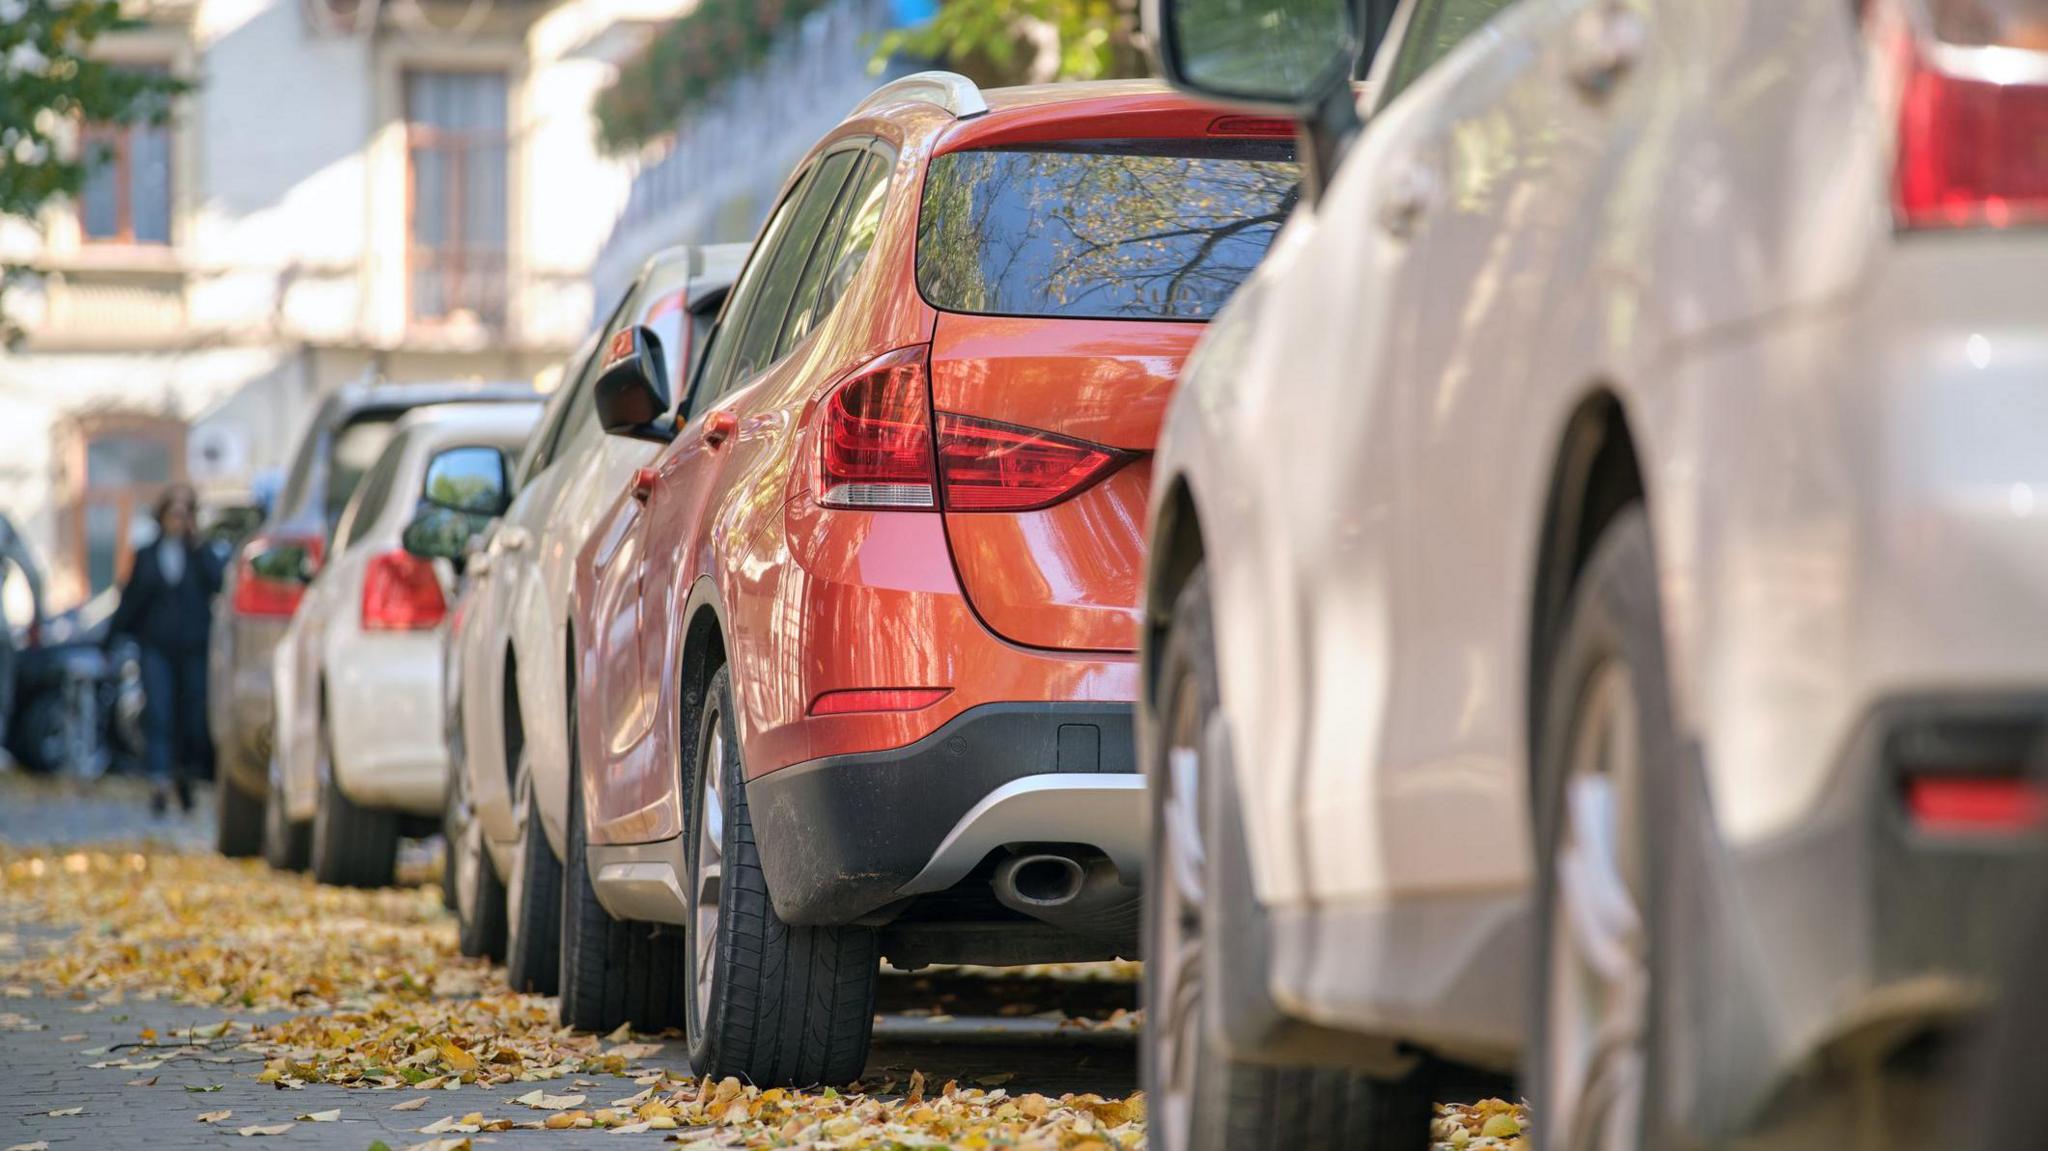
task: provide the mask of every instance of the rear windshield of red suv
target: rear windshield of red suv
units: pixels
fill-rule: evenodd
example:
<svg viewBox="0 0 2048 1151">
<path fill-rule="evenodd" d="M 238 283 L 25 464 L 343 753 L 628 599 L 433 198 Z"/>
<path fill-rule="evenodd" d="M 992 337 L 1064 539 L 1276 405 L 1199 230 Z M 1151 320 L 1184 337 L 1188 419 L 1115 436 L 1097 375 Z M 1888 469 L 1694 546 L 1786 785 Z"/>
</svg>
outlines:
<svg viewBox="0 0 2048 1151">
<path fill-rule="evenodd" d="M 940 310 L 988 315 L 1118 319 L 1208 320 L 1257 265 L 1298 198 L 1299 174 L 1290 141 L 1201 139 L 1096 141 L 967 151 L 938 155 L 930 164 L 921 211 L 917 257 L 918 285 L 927 302 Z"/>
</svg>

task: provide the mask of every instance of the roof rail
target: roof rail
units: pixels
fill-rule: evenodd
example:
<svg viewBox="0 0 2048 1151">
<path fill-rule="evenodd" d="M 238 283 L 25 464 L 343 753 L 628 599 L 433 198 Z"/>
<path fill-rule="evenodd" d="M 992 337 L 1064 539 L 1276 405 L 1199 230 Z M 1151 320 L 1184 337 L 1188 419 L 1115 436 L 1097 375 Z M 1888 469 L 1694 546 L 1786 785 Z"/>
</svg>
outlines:
<svg viewBox="0 0 2048 1151">
<path fill-rule="evenodd" d="M 954 72 L 933 70 L 910 74 L 882 86 L 859 103 L 851 114 L 859 115 L 895 101 L 925 102 L 939 106 L 958 119 L 972 118 L 987 113 L 989 109 L 980 89 L 973 80 Z"/>
</svg>

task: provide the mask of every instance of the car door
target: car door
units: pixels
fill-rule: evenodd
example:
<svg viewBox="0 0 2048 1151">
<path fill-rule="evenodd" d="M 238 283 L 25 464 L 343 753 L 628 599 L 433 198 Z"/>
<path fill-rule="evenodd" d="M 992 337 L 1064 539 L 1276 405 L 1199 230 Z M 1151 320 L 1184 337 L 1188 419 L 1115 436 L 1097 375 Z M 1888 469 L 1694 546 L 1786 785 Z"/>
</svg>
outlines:
<svg viewBox="0 0 2048 1151">
<path fill-rule="evenodd" d="M 596 348 L 590 340 L 569 360 L 563 379 L 520 456 L 514 475 L 514 501 L 484 539 L 483 550 L 471 561 L 468 571 L 471 586 L 463 635 L 462 708 L 466 768 L 486 835 L 495 842 L 508 842 L 520 833 L 509 804 L 516 800 L 514 768 L 507 741 L 506 651 L 519 583 L 516 565 L 509 561 L 520 549 L 508 550 L 498 537 L 522 510 L 529 515 L 538 498 L 536 479 L 550 467 L 574 384 Z"/>
<path fill-rule="evenodd" d="M 800 172 L 770 219 L 733 288 L 695 381 L 678 411 L 679 435 L 657 463 L 643 497 L 624 501 L 639 505 L 633 534 L 621 546 L 640 554 L 632 608 L 613 608 L 612 622 L 630 613 L 641 636 L 632 700 L 615 704 L 620 715 L 608 725 L 608 777 L 599 793 L 588 797 L 602 836 L 615 841 L 649 840 L 680 833 L 680 812 L 674 801 L 676 735 L 652 724 L 673 681 L 666 668 L 676 651 L 680 612 L 698 575 L 703 574 L 707 503 L 734 459 L 759 447 L 755 429 L 741 427 L 746 401 L 776 359 L 783 326 L 819 236 L 830 223 L 843 185 L 865 150 L 859 143 L 828 151 Z"/>
</svg>

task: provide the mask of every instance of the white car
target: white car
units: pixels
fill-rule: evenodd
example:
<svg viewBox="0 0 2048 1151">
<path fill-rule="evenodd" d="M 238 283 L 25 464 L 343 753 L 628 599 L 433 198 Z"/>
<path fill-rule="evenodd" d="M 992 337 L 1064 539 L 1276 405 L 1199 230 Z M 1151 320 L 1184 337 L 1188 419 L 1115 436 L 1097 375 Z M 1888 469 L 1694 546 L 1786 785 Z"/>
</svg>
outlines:
<svg viewBox="0 0 2048 1151">
<path fill-rule="evenodd" d="M 461 689 L 450 741 L 458 749 L 448 794 L 454 892 L 464 953 L 505 958 L 512 987 L 552 994 L 558 984 L 562 859 L 567 808 L 566 614 L 575 558 L 600 515 L 656 453 L 655 445 L 605 434 L 595 416 L 592 385 L 603 341 L 595 336 L 573 359 L 520 461 L 511 505 L 469 568 L 470 584 L 455 652 Z M 645 324 L 661 338 L 671 380 L 680 380 L 745 254 L 745 244 L 668 250 L 650 259 L 601 334 Z"/>
<path fill-rule="evenodd" d="M 322 883 L 376 887 L 391 882 L 399 833 L 435 830 L 443 807 L 447 773 L 440 685 L 440 632 L 452 579 L 448 565 L 418 554 L 420 534 L 458 537 L 475 530 L 501 509 L 513 454 L 541 414 L 539 403 L 451 403 L 413 409 L 397 422 L 387 445 L 352 497 L 338 522 L 327 562 L 309 587 L 274 655 L 275 739 L 271 786 L 280 789 L 285 828 L 268 827 L 265 834 L 310 835 L 311 870 Z"/>
<path fill-rule="evenodd" d="M 2048 123 L 2048 0 L 1403 0 L 1355 106 L 1342 53 L 1354 5 L 1266 0 L 1151 0 L 1150 30 L 1168 77 L 1197 92 L 1303 118 L 1322 181 L 1189 362 L 1154 465 L 1142 734 L 1156 798 L 1146 1057 L 1154 1147 L 1423 1147 L 1439 1069 L 1519 1070 L 1546 1151 L 1709 1146 L 1794 1121 L 1812 1100 L 1880 1099 L 1886 1060 L 1982 1000 L 2007 863 L 2039 808 L 2023 775 L 2048 720 L 2048 234 Z"/>
</svg>

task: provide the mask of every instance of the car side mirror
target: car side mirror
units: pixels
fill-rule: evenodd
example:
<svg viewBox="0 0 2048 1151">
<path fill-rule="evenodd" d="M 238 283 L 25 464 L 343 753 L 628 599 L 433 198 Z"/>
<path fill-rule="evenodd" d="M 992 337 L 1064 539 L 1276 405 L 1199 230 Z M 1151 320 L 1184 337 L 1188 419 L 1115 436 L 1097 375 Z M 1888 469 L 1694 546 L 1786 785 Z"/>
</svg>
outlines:
<svg viewBox="0 0 2048 1151">
<path fill-rule="evenodd" d="M 263 540 L 248 558 L 248 568 L 252 575 L 265 581 L 303 586 L 310 583 L 317 571 L 318 561 L 311 547 L 303 541 L 287 539 Z"/>
<path fill-rule="evenodd" d="M 664 357 L 658 335 L 645 326 L 636 326 L 617 331 L 606 344 L 599 374 L 593 385 L 595 408 L 602 427 L 609 434 L 662 443 L 669 443 L 676 437 L 672 423 L 666 419 L 671 402 Z"/>
<path fill-rule="evenodd" d="M 1173 84 L 1212 99 L 1301 115 L 1307 112 L 1332 89 L 1348 89 L 1351 69 L 1362 44 L 1352 0 L 1145 0 L 1146 25 L 1163 75 Z"/>
<path fill-rule="evenodd" d="M 402 531 L 401 544 L 405 551 L 421 558 L 449 560 L 459 572 L 466 565 L 476 542 L 491 522 L 489 517 L 427 502 Z"/>
<path fill-rule="evenodd" d="M 441 450 L 429 460 L 422 491 L 422 502 L 437 508 L 478 517 L 486 521 L 502 514 L 510 504 L 510 470 L 504 453 L 497 448 L 482 446 L 461 446 Z"/>
</svg>

